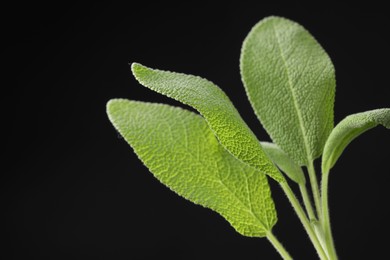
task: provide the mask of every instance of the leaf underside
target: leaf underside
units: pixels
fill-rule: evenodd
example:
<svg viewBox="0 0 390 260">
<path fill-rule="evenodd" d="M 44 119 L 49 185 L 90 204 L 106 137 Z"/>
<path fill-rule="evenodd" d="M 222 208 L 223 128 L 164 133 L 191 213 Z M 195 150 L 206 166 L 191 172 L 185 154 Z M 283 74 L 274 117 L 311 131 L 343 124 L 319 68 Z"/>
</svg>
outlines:
<svg viewBox="0 0 390 260">
<path fill-rule="evenodd" d="M 271 159 L 281 171 L 283 171 L 290 179 L 299 184 L 305 184 L 305 177 L 301 167 L 298 165 L 288 157 L 288 155 L 275 144 L 267 142 L 261 142 L 262 147 L 265 152 Z"/>
<path fill-rule="evenodd" d="M 322 169 L 323 173 L 328 172 L 334 165 L 344 150 L 348 145 L 351 142 L 357 137 L 368 130 L 377 126 L 378 125 L 382 125 L 389 129 L 390 127 L 390 108 L 384 108 L 382 109 L 377 109 L 359 113 L 353 114 L 348 116 L 339 123 L 334 129 L 331 133 L 325 145 L 322 160 Z"/>
<path fill-rule="evenodd" d="M 285 181 L 283 176 L 264 153 L 256 137 L 243 120 L 225 93 L 218 87 L 211 82 L 200 77 L 167 71 L 152 69 L 136 63 L 132 63 L 132 71 L 137 80 L 144 86 L 183 103 L 193 107 L 203 116 L 221 144 L 228 151 L 238 159 L 257 169 L 273 178 L 279 182 Z"/>
<path fill-rule="evenodd" d="M 333 127 L 333 113 L 335 89 L 335 79 L 334 70 L 331 60 L 323 49 L 311 35 L 300 25 L 284 18 L 276 17 L 269 17 L 255 25 L 244 41 L 241 53 L 240 66 L 242 79 L 249 99 L 257 116 L 275 144 L 288 154 L 298 165 L 307 165 L 321 154 L 326 140 Z"/>
<path fill-rule="evenodd" d="M 186 110 L 166 105 L 124 100 L 119 99 L 110 101 L 107 106 L 107 111 L 111 122 L 133 149 L 140 159 L 146 165 L 156 178 L 176 193 L 193 202 L 216 211 L 221 215 L 242 235 L 253 237 L 264 237 L 277 221 L 276 213 L 269 186 L 265 175 L 235 158 L 222 147 L 205 121 L 202 117 Z"/>
</svg>

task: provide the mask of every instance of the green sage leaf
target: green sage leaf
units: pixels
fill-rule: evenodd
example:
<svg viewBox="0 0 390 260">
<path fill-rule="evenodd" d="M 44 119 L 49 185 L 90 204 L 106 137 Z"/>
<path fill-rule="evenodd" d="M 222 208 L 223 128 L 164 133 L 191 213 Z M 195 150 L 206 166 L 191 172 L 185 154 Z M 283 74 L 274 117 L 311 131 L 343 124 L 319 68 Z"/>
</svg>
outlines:
<svg viewBox="0 0 390 260">
<path fill-rule="evenodd" d="M 276 144 L 284 151 L 299 165 L 307 165 L 321 154 L 326 140 L 333 127 L 333 113 L 335 89 L 335 78 L 333 65 L 327 54 L 307 30 L 295 22 L 279 17 L 269 17 L 256 24 L 245 39 L 241 53 L 240 66 L 242 79 L 249 99 L 257 116 L 275 144 Z"/>
<path fill-rule="evenodd" d="M 151 69 L 136 63 L 132 63 L 132 71 L 136 79 L 144 86 L 169 97 L 191 106 L 198 110 L 205 119 L 222 145 L 233 155 L 237 158 L 275 179 L 279 182 L 285 181 L 284 177 L 276 168 L 264 153 L 256 137 L 243 120 L 225 93 L 218 87 L 211 82 L 200 77 L 178 73 Z"/>
<path fill-rule="evenodd" d="M 107 106 L 107 112 L 112 123 L 156 178 L 176 193 L 193 202 L 216 211 L 221 215 L 242 235 L 253 237 L 264 237 L 277 221 L 276 213 L 266 175 L 258 171 L 237 159 L 222 147 L 205 121 L 202 117 L 186 110 L 166 105 L 124 100 L 110 100 Z"/>
<path fill-rule="evenodd" d="M 278 167 L 281 170 L 292 180 L 299 184 L 305 184 L 305 177 L 301 167 L 294 162 L 288 155 L 275 144 L 268 142 L 261 142 L 262 147 L 265 152 Z"/>
<path fill-rule="evenodd" d="M 350 142 L 360 135 L 368 130 L 377 126 L 378 125 L 382 125 L 390 130 L 390 108 L 384 108 L 382 109 L 377 109 L 350 115 L 344 119 L 334 128 L 325 144 L 324 151 L 322 159 L 322 172 L 327 173 L 334 165 L 344 150 Z"/>
</svg>

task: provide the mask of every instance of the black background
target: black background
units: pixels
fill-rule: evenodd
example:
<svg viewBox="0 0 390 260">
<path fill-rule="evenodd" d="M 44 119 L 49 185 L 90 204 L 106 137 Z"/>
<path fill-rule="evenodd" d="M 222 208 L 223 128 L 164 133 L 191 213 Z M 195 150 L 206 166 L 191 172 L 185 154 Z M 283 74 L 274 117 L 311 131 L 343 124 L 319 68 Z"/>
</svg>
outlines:
<svg viewBox="0 0 390 260">
<path fill-rule="evenodd" d="M 12 79 L 2 83 L 3 124 L 5 148 L 2 185 L 3 233 L 7 241 L 4 253 L 10 253 L 9 259 L 167 259 L 280 259 L 267 240 L 243 237 L 236 233 L 225 220 L 214 212 L 192 204 L 177 196 L 155 180 L 109 123 L 105 111 L 105 103 L 111 98 L 119 97 L 181 105 L 141 86 L 132 78 L 128 63 L 136 61 L 152 67 L 199 75 L 208 78 L 224 89 L 249 125 L 262 141 L 269 139 L 250 108 L 240 80 L 238 65 L 241 43 L 252 26 L 266 15 L 281 15 L 301 23 L 314 35 L 327 51 L 335 64 L 337 75 L 335 118 L 336 123 L 349 114 L 390 105 L 389 82 L 389 13 L 379 6 L 320 5 L 313 6 L 268 4 L 258 1 L 254 4 L 225 4 L 221 6 L 202 4 L 155 5 L 151 3 L 125 6 L 96 4 L 85 6 L 75 5 L 57 6 L 43 5 L 17 6 L 2 9 L 3 44 L 2 55 L 7 62 L 2 63 L 11 71 L 4 76 Z M 388 251 L 386 239 L 379 236 L 389 232 L 389 151 L 389 132 L 379 126 L 352 143 L 334 168 L 330 182 L 330 204 L 337 248 L 341 259 L 381 259 Z M 296 259 L 316 259 L 314 251 L 285 197 L 277 185 L 271 181 L 279 217 L 274 232 Z"/>
</svg>

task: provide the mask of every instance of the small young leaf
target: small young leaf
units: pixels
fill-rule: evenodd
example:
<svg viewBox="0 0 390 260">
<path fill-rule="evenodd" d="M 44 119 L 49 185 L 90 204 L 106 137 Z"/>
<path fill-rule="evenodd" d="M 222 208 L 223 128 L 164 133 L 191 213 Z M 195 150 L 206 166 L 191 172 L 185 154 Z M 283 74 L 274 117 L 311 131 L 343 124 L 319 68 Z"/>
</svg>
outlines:
<svg viewBox="0 0 390 260">
<path fill-rule="evenodd" d="M 225 93 L 218 87 L 211 82 L 200 77 L 178 73 L 151 69 L 136 63 L 132 63 L 132 71 L 136 79 L 144 86 L 169 97 L 191 106 L 198 110 L 205 119 L 222 145 L 233 155 L 237 158 L 275 179 L 279 182 L 285 181 L 284 177 L 274 166 L 264 153 L 256 137 L 243 120 Z"/>
<path fill-rule="evenodd" d="M 390 127 L 390 108 L 383 108 L 359 113 L 348 116 L 344 119 L 334 128 L 329 137 L 325 145 L 322 160 L 322 173 L 328 172 L 334 165 L 344 150 L 350 142 L 363 133 L 372 128 L 380 124 L 389 129 Z"/>
<path fill-rule="evenodd" d="M 333 127 L 333 113 L 335 89 L 335 78 L 333 65 L 327 54 L 312 36 L 300 25 L 284 18 L 276 17 L 269 17 L 256 24 L 245 39 L 241 53 L 240 66 L 242 78 L 248 97 L 257 116 L 275 144 L 276 144 L 284 151 L 299 165 L 307 165 L 321 154 L 326 140 Z"/>
<path fill-rule="evenodd" d="M 211 209 L 222 215 L 242 235 L 253 237 L 264 237 L 277 221 L 276 213 L 269 186 L 265 175 L 235 158 L 222 147 L 202 117 L 186 110 L 166 105 L 123 100 L 111 100 L 107 106 L 107 112 L 112 123 L 134 150 L 138 156 L 158 180 L 183 197 L 195 203 Z"/>
<path fill-rule="evenodd" d="M 288 155 L 275 144 L 267 142 L 261 142 L 262 147 L 265 152 L 271 159 L 288 177 L 294 181 L 299 184 L 305 184 L 305 177 L 301 167 L 296 164 Z"/>
</svg>

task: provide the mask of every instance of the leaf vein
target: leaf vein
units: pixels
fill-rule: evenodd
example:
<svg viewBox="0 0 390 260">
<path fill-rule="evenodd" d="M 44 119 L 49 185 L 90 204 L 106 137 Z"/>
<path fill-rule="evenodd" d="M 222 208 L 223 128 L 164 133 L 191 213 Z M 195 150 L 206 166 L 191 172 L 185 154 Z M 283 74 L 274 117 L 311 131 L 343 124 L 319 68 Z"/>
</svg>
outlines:
<svg viewBox="0 0 390 260">
<path fill-rule="evenodd" d="M 305 145 L 305 149 L 308 161 L 307 163 L 308 163 L 313 160 L 312 159 L 309 150 L 310 152 L 308 141 L 306 136 L 306 132 L 304 126 L 302 115 L 295 95 L 296 95 L 294 91 L 292 81 L 289 72 L 286 59 L 282 49 L 281 46 L 280 40 L 274 23 L 272 23 L 273 29 L 274 34 L 277 42 L 278 49 L 284 65 L 287 78 L 288 78 L 288 85 L 290 90 L 294 105 L 296 114 L 297 114 L 298 119 L 301 132 L 303 140 Z"/>
</svg>

